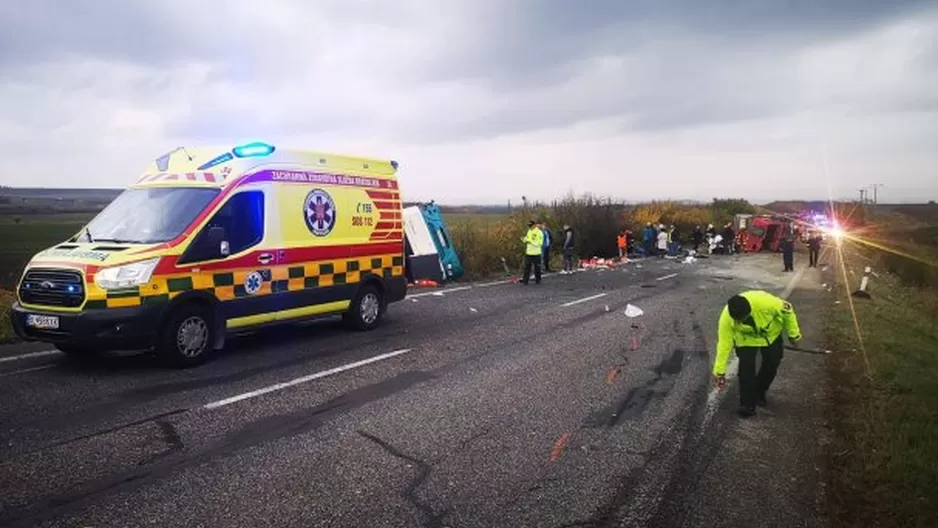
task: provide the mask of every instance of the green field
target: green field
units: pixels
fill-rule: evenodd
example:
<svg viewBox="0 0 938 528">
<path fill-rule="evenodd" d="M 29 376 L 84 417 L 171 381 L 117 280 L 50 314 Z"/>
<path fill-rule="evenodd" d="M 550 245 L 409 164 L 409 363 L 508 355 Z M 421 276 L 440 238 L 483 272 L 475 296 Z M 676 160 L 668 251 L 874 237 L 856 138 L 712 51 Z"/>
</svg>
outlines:
<svg viewBox="0 0 938 528">
<path fill-rule="evenodd" d="M 4 218 L 0 223 L 0 240 L 4 241 L 0 247 L 0 290 L 10 290 L 14 288 L 24 267 L 35 253 L 65 240 L 74 235 L 89 218 L 88 215 L 63 214 L 63 215 L 29 216 L 23 217 L 18 223 L 10 218 Z"/>
</svg>

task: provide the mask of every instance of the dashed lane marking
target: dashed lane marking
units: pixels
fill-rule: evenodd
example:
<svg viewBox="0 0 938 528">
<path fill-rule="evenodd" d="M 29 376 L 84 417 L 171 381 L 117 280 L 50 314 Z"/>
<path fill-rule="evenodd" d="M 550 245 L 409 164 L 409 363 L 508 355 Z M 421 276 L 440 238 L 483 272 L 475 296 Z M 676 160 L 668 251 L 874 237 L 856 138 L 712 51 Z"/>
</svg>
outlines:
<svg viewBox="0 0 938 528">
<path fill-rule="evenodd" d="M 660 277 L 659 277 L 655 280 L 659 281 L 666 280 L 677 276 L 678 274 L 679 273 L 675 273 L 667 275 Z"/>
<path fill-rule="evenodd" d="M 411 351 L 411 349 L 403 349 L 383 354 L 316 373 L 262 388 L 205 404 L 202 408 L 209 409 L 215 409 L 226 406 L 231 404 L 288 388 L 330 376 L 350 370 L 405 354 Z"/>
<path fill-rule="evenodd" d="M 46 350 L 42 351 L 12 356 L 4 357 L 0 357 L 0 363 L 23 360 L 54 355 L 63 354 L 57 350 Z"/>
<path fill-rule="evenodd" d="M 607 293 L 602 293 L 568 302 L 560 306 L 567 307 L 592 300 L 598 299 L 607 295 Z"/>
<path fill-rule="evenodd" d="M 448 293 L 451 293 L 459 291 L 463 291 L 472 289 L 472 286 L 464 286 L 462 287 L 448 288 L 440 290 L 431 291 L 414 294 L 407 295 L 405 299 L 417 298 L 427 296 L 442 296 Z"/>
<path fill-rule="evenodd" d="M 0 377 L 4 377 L 27 373 L 37 371 L 49 369 L 56 367 L 57 365 L 53 364 L 51 365 L 47 365 L 36 367 L 16 370 L 8 372 L 0 373 Z"/>
</svg>

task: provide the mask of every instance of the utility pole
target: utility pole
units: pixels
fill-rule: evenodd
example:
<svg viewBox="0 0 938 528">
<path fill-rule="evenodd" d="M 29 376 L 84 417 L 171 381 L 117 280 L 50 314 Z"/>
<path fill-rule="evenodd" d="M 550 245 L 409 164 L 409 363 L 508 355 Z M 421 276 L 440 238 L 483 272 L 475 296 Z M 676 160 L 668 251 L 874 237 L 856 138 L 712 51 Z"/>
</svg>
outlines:
<svg viewBox="0 0 938 528">
<path fill-rule="evenodd" d="M 872 184 L 871 187 L 872 188 L 874 193 L 873 198 L 873 202 L 874 208 L 875 210 L 875 207 L 878 203 L 878 188 L 884 186 L 884 184 L 878 183 L 874 184 Z"/>
<path fill-rule="evenodd" d="M 860 190 L 859 188 L 860 198 L 860 204 L 861 206 L 865 204 L 865 201 L 864 196 L 867 189 L 863 188 L 861 188 Z"/>
</svg>

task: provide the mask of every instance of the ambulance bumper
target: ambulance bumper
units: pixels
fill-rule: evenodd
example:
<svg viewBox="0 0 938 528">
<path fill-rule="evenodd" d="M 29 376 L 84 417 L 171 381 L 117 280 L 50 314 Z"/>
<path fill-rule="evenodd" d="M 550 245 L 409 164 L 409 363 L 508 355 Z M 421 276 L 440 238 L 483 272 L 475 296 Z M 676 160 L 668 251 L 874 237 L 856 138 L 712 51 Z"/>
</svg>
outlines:
<svg viewBox="0 0 938 528">
<path fill-rule="evenodd" d="M 13 304 L 11 317 L 15 333 L 23 340 L 45 342 L 62 345 L 92 347 L 98 350 L 137 350 L 150 348 L 153 343 L 166 303 L 151 303 L 134 307 L 94 310 L 72 313 L 37 310 L 23 307 L 19 302 Z"/>
</svg>

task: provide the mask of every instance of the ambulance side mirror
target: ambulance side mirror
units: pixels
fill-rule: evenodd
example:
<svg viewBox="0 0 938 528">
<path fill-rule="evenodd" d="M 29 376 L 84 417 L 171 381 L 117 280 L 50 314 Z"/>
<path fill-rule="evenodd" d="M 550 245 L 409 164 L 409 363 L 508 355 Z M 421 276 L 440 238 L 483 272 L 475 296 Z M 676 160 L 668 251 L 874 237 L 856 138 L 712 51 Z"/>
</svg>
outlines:
<svg viewBox="0 0 938 528">
<path fill-rule="evenodd" d="M 230 246 L 227 238 L 227 234 L 225 228 L 220 226 L 212 226 L 208 228 L 207 234 L 207 242 L 210 247 L 215 248 L 218 252 L 218 256 L 223 257 L 229 256 L 230 252 Z"/>
</svg>

